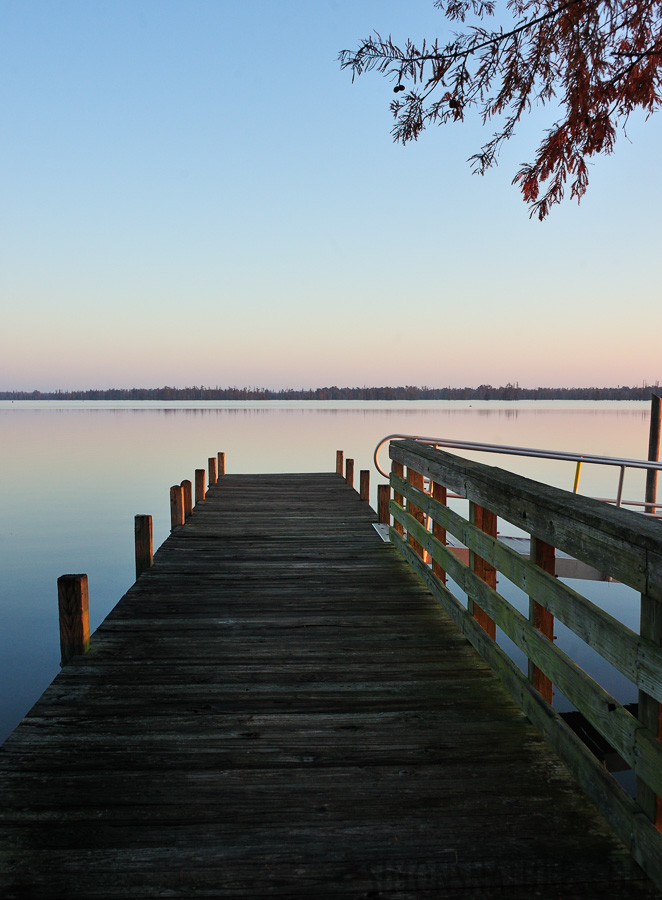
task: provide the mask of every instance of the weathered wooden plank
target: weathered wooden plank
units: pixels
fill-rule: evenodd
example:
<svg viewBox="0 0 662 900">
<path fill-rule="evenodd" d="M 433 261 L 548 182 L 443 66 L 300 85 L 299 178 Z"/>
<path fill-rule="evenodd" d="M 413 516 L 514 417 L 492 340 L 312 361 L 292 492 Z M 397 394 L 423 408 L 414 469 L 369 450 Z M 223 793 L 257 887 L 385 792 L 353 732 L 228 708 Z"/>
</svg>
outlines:
<svg viewBox="0 0 662 900">
<path fill-rule="evenodd" d="M 153 562 L 92 637 L 90 653 L 66 666 L 0 751 L 0 887 L 4 897 L 65 898 L 324 896 L 498 896 L 506 900 L 590 896 L 659 897 L 605 821 L 576 789 L 572 778 L 409 566 L 373 532 L 374 514 L 337 475 L 223 476 L 156 554 Z"/>
<path fill-rule="evenodd" d="M 417 844 L 402 846 L 402 830 L 390 821 L 382 828 L 390 847 L 365 826 L 344 834 L 342 829 L 318 825 L 308 828 L 298 826 L 283 832 L 266 827 L 227 833 L 226 829 L 211 827 L 202 841 L 196 829 L 180 828 L 177 833 L 177 865 L 173 865 L 172 848 L 165 846 L 157 828 L 150 833 L 151 841 L 137 848 L 122 848 L 113 853 L 85 845 L 67 855 L 56 846 L 45 853 L 51 871 L 58 871 L 66 862 L 81 870 L 80 887 L 85 897 L 144 897 L 146 887 L 155 895 L 185 897 L 197 894 L 226 897 L 241 896 L 369 896 L 441 896 L 455 900 L 471 897 L 530 898 L 533 894 L 543 900 L 558 900 L 560 888 L 564 898 L 608 896 L 632 897 L 619 891 L 623 883 L 639 896 L 652 896 L 649 886 L 633 880 L 627 859 L 614 859 L 606 867 L 595 850 L 587 860 L 582 883 L 567 883 L 567 856 L 541 859 L 536 865 L 521 851 L 527 847 L 505 837 L 500 848 L 484 847 L 482 858 L 476 841 L 468 850 L 476 862 L 470 867 L 463 864 L 463 843 L 450 840 L 439 847 L 439 838 L 448 836 L 426 828 Z M 52 885 L 43 874 L 31 896 L 52 898 Z M 365 847 L 372 857 L 368 864 L 357 854 L 357 847 Z M 296 886 L 292 881 L 292 871 L 296 871 Z M 76 836 L 85 834 L 81 827 Z"/>
</svg>

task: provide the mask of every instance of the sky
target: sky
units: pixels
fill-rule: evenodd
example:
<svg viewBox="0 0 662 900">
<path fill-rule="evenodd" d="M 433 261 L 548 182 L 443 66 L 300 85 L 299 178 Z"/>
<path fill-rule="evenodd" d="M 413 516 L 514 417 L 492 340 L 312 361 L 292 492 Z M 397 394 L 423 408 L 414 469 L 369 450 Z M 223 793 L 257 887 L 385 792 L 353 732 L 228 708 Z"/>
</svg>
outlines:
<svg viewBox="0 0 662 900">
<path fill-rule="evenodd" d="M 486 177 L 474 176 L 467 160 L 492 134 L 477 121 L 431 129 L 405 148 L 392 142 L 392 83 L 373 73 L 356 80 L 339 68 L 338 54 L 376 30 L 397 40 L 444 37 L 450 26 L 428 0 L 32 0 L 3 0 L 0 4 L 0 391 L 206 385 L 308 388 L 327 385 L 452 385 L 591 386 L 656 383 L 661 373 L 660 234 L 662 116 L 632 120 L 611 156 L 595 159 L 582 205 L 568 199 L 543 223 L 531 218 L 512 179 L 554 119 L 553 110 L 533 111 Z"/>
</svg>

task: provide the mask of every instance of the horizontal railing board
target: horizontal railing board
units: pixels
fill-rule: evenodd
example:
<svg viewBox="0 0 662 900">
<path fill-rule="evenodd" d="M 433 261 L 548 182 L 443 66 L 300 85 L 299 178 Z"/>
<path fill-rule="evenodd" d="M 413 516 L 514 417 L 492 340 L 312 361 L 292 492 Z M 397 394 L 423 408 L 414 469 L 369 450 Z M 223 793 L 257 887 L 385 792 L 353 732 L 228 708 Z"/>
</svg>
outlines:
<svg viewBox="0 0 662 900">
<path fill-rule="evenodd" d="M 394 546 L 411 565 L 426 585 L 439 600 L 444 610 L 493 669 L 523 711 L 552 747 L 558 752 L 592 800 L 606 817 L 642 867 L 657 885 L 662 885 L 662 837 L 636 803 L 626 793 L 552 708 L 533 687 L 516 665 L 477 623 L 450 590 L 444 586 L 415 552 L 392 528 L 389 533 Z"/>
<path fill-rule="evenodd" d="M 635 771 L 637 778 L 637 816 L 656 821 L 656 795 L 662 795 L 662 743 L 658 740 L 659 702 L 661 695 L 661 654 L 658 640 L 662 624 L 662 534 L 658 524 L 638 515 L 485 465 L 460 458 L 410 440 L 393 442 L 389 451 L 394 463 L 391 481 L 396 496 L 390 507 L 398 530 L 405 531 L 412 547 L 400 540 L 397 546 L 422 574 L 425 582 L 437 580 L 422 559 L 424 548 L 470 598 L 464 614 L 470 618 L 474 603 L 510 637 L 534 667 L 552 680 Z M 419 490 L 421 476 L 450 489 L 471 503 L 484 509 L 576 559 L 641 592 L 641 637 L 518 554 Z M 532 623 L 473 571 L 475 558 L 505 575 L 537 604 L 559 618 L 639 687 L 639 718 L 635 718 L 534 627 Z M 469 564 L 427 531 L 425 514 L 466 546 Z M 412 476 L 403 481 L 404 466 Z M 610 819 L 616 814 L 607 804 Z"/>
<path fill-rule="evenodd" d="M 638 514 L 549 486 L 497 468 L 475 463 L 411 441 L 396 441 L 389 446 L 392 459 L 455 491 L 464 497 L 490 510 L 536 537 L 564 551 L 649 596 L 662 600 L 662 567 L 658 564 L 662 551 L 662 539 L 658 523 L 646 519 Z M 653 565 L 649 568 L 649 556 Z"/>
<path fill-rule="evenodd" d="M 396 476 L 391 476 L 394 489 L 401 493 L 478 555 L 556 616 L 570 629 L 641 689 L 662 702 L 662 648 L 640 636 L 585 597 L 496 539 L 486 534 L 448 507 Z M 441 559 L 435 559 L 442 565 Z"/>
<path fill-rule="evenodd" d="M 417 521 L 392 501 L 391 512 L 413 537 L 445 568 L 452 579 L 481 607 L 540 670 L 544 672 L 629 764 L 636 774 L 658 793 L 662 795 L 662 744 L 612 696 L 552 642 L 547 639 L 518 611 L 510 603 L 453 555 Z"/>
</svg>

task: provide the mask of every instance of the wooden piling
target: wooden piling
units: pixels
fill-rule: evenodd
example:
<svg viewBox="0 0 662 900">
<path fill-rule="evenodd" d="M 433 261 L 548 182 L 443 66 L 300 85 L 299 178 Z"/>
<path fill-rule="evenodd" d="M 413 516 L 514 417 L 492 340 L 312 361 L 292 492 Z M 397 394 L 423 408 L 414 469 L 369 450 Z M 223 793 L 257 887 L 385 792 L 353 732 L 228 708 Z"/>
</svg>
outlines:
<svg viewBox="0 0 662 900">
<path fill-rule="evenodd" d="M 218 472 L 218 477 L 225 476 L 225 452 L 217 452 Z"/>
<path fill-rule="evenodd" d="M 370 498 L 370 470 L 360 470 L 360 498 L 362 501 L 369 502 Z"/>
<path fill-rule="evenodd" d="M 659 461 L 660 438 L 662 415 L 662 396 L 654 391 L 651 397 L 651 406 L 649 440 L 648 461 Z M 645 512 L 654 513 L 656 509 L 655 503 L 656 499 L 658 471 L 648 470 L 646 475 L 645 496 Z"/>
<path fill-rule="evenodd" d="M 390 514 L 389 510 L 390 492 L 390 484 L 380 484 L 378 487 L 378 521 L 382 524 L 390 525 Z"/>
<path fill-rule="evenodd" d="M 343 475 L 344 465 L 344 450 L 336 450 L 336 473 L 341 476 Z"/>
<path fill-rule="evenodd" d="M 204 469 L 195 469 L 195 503 L 205 500 L 205 479 L 206 473 Z"/>
<path fill-rule="evenodd" d="M 209 486 L 217 484 L 217 457 L 209 457 L 208 460 L 208 466 Z"/>
<path fill-rule="evenodd" d="M 192 484 L 190 480 L 186 479 L 181 482 L 181 487 L 183 492 L 183 496 L 184 518 L 186 519 L 191 515 L 193 510 L 192 489 Z"/>
<path fill-rule="evenodd" d="M 470 522 L 492 537 L 497 537 L 497 517 L 493 512 L 470 501 Z M 495 590 L 497 582 L 496 569 L 470 550 L 470 564 L 473 571 L 487 584 Z M 476 620 L 492 639 L 496 641 L 496 624 L 473 599 L 468 598 L 467 608 Z"/>
<path fill-rule="evenodd" d="M 530 560 L 549 574 L 555 575 L 555 548 L 549 544 L 532 536 L 530 540 Z M 554 641 L 554 616 L 531 596 L 529 602 L 529 620 L 535 628 L 551 641 Z M 551 706 L 553 700 L 553 685 L 551 680 L 536 666 L 529 659 L 528 664 L 528 676 L 534 687 Z"/>
<path fill-rule="evenodd" d="M 153 565 L 153 550 L 152 519 L 152 515 L 136 515 L 134 520 L 135 550 L 136 579 L 138 579 L 142 572 L 149 568 Z"/>
<path fill-rule="evenodd" d="M 392 473 L 403 480 L 404 477 L 404 466 L 401 462 L 392 461 Z M 403 495 L 394 491 L 393 500 L 399 505 L 404 507 L 404 499 Z M 404 536 L 404 526 L 397 519 L 394 523 L 394 527 L 396 531 L 400 536 Z"/>
<path fill-rule="evenodd" d="M 175 485 L 170 488 L 170 502 L 171 524 L 171 531 L 177 527 L 184 524 L 185 519 L 184 512 L 184 506 L 183 489 L 181 485 Z"/>
<path fill-rule="evenodd" d="M 441 484 L 433 482 L 432 489 L 432 495 L 434 500 L 445 505 L 447 504 L 447 487 Z M 447 545 L 447 536 L 446 529 L 433 519 L 433 536 L 444 545 Z M 447 584 L 447 577 L 446 572 L 436 560 L 433 560 L 433 574 L 437 576 L 443 584 Z"/>
<path fill-rule="evenodd" d="M 354 459 L 348 458 L 346 460 L 346 470 L 345 479 L 347 484 L 352 488 L 354 484 Z"/>
<path fill-rule="evenodd" d="M 88 579 L 86 574 L 67 574 L 59 577 L 57 582 L 58 592 L 59 623 L 61 656 L 61 666 L 66 665 L 73 657 L 87 652 L 89 648 L 89 616 Z"/>
<path fill-rule="evenodd" d="M 424 476 L 420 473 L 408 467 L 407 472 L 407 482 L 414 487 L 422 491 L 424 488 Z M 408 500 L 407 506 L 408 512 L 419 522 L 424 525 L 426 517 L 424 511 Z M 420 557 L 425 559 L 425 553 L 422 545 L 415 540 L 410 534 L 408 540 L 409 544 Z"/>
</svg>

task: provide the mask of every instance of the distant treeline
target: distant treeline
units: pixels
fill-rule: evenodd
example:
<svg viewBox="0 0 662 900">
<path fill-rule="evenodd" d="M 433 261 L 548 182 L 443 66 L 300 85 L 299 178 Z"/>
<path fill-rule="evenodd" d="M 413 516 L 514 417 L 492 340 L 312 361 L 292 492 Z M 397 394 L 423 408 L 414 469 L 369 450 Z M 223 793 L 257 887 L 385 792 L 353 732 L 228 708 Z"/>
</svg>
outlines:
<svg viewBox="0 0 662 900">
<path fill-rule="evenodd" d="M 308 390 L 287 388 L 279 390 L 251 387 L 230 387 L 226 388 L 199 386 L 180 388 L 169 387 L 96 390 L 43 392 L 39 391 L 0 391 L 0 400 L 79 400 L 83 401 L 108 400 L 131 401 L 234 400 L 242 401 L 297 400 L 329 401 L 338 400 L 586 400 L 649 400 L 652 390 L 659 394 L 659 382 L 652 388 L 646 385 L 639 387 L 620 386 L 616 387 L 564 388 L 543 387 L 526 388 L 510 384 L 499 387 L 481 385 L 476 388 L 457 388 L 447 387 L 435 388 L 410 386 L 388 387 L 324 387 Z"/>
</svg>

